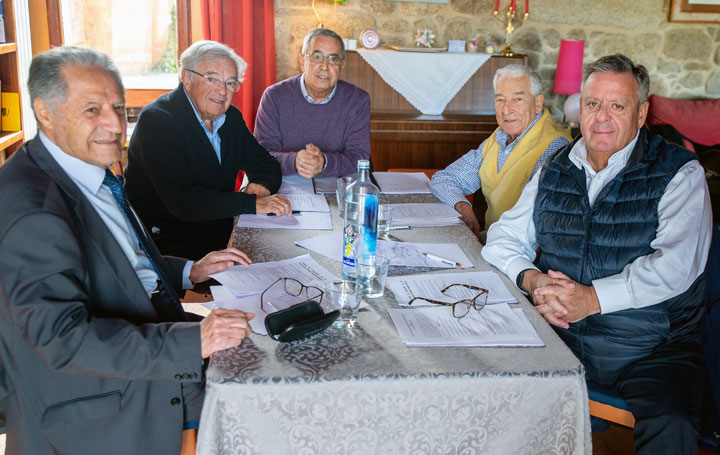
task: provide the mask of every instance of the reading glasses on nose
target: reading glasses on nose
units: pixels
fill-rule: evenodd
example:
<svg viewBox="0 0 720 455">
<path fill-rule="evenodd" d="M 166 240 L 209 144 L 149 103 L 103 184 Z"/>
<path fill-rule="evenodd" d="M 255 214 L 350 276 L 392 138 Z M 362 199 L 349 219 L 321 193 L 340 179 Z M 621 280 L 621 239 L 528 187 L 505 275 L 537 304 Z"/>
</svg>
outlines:
<svg viewBox="0 0 720 455">
<path fill-rule="evenodd" d="M 224 85 L 227 90 L 231 92 L 237 92 L 241 85 L 241 83 L 236 79 L 230 79 L 224 82 L 217 78 L 212 76 L 205 75 L 191 69 L 187 69 L 192 73 L 202 77 L 207 85 L 218 88 Z"/>
<path fill-rule="evenodd" d="M 463 287 L 478 292 L 473 298 L 462 299 L 451 303 L 420 297 L 413 297 L 408 303 L 409 306 L 416 300 L 420 300 L 435 304 L 443 305 L 452 307 L 452 313 L 454 317 L 461 318 L 467 315 L 472 307 L 477 311 L 479 311 L 487 304 L 488 290 L 486 289 L 466 284 L 451 284 L 440 291 L 443 295 L 451 288 L 455 286 Z"/>
<path fill-rule="evenodd" d="M 314 64 L 321 64 L 327 60 L 328 65 L 335 66 L 340 66 L 342 63 L 342 59 L 338 56 L 334 54 L 328 55 L 326 56 L 319 52 L 315 52 L 311 54 L 302 54 L 307 58 Z"/>
</svg>

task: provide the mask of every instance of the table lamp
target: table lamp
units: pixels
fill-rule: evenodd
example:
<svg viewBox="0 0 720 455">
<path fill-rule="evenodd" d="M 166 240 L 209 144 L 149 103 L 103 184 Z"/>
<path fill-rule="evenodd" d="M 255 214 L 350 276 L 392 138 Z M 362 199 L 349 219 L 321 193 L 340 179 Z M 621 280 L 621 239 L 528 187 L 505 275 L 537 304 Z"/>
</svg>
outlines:
<svg viewBox="0 0 720 455">
<path fill-rule="evenodd" d="M 565 102 L 563 110 L 567 121 L 573 123 L 577 123 L 579 115 L 580 90 L 582 79 L 584 48 L 584 41 L 565 40 L 561 40 L 560 48 L 557 67 L 554 82 L 553 93 L 570 95 Z"/>
</svg>

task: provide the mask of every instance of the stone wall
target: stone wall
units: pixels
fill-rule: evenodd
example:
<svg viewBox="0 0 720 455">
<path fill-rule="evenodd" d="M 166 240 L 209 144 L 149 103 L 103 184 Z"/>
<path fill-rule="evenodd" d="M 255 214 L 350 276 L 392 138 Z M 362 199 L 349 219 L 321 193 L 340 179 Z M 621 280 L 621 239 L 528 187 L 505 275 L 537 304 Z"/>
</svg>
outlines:
<svg viewBox="0 0 720 455">
<path fill-rule="evenodd" d="M 585 63 L 604 55 L 621 52 L 647 67 L 652 77 L 651 93 L 680 98 L 720 98 L 720 24 L 688 24 L 668 22 L 669 0 L 530 0 L 530 18 L 513 35 L 513 51 L 528 55 L 529 64 L 537 69 L 543 80 L 546 102 L 556 118 L 560 117 L 565 96 L 551 94 L 560 39 L 585 40 Z M 471 40 L 478 35 L 482 44 L 489 43 L 501 49 L 504 42 L 504 27 L 492 17 L 493 0 L 449 0 L 447 4 L 408 2 L 385 0 L 348 0 L 341 2 L 315 0 L 315 5 L 325 27 L 330 28 L 347 38 L 356 38 L 364 28 L 375 28 L 381 36 L 381 48 L 387 45 L 412 46 L 416 28 L 431 28 L 437 36 L 434 46 L 445 47 L 449 39 Z M 275 15 L 278 81 L 300 72 L 298 57 L 304 35 L 319 23 L 311 7 L 312 0 L 275 0 Z M 509 5 L 509 0 L 501 0 L 501 6 Z"/>
</svg>

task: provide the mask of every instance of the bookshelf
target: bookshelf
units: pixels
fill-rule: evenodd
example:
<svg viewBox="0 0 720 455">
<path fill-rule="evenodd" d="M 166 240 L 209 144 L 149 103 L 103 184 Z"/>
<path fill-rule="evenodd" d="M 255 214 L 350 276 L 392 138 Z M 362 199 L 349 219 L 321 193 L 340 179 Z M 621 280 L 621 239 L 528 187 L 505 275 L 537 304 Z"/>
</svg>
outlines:
<svg viewBox="0 0 720 455">
<path fill-rule="evenodd" d="M 0 43 L 0 79 L 2 84 L 0 88 L 3 92 L 10 92 L 21 93 L 21 83 L 19 73 L 16 38 L 14 0 L 2 0 L 2 4 L 5 28 L 6 43 Z M 19 148 L 24 140 L 24 135 L 22 129 L 16 132 L 0 131 L 0 164 Z M 21 121 L 21 127 L 23 124 L 22 109 L 20 113 Z"/>
</svg>

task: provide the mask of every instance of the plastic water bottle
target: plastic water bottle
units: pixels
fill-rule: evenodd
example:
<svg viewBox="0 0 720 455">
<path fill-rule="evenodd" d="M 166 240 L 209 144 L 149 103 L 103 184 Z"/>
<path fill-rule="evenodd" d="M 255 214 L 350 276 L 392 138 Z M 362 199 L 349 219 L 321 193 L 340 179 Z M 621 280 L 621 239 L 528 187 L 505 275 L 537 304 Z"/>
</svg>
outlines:
<svg viewBox="0 0 720 455">
<path fill-rule="evenodd" d="M 376 253 L 378 226 L 379 189 L 370 181 L 369 160 L 358 160 L 358 179 L 347 188 L 347 200 L 358 203 L 358 210 L 356 214 L 350 213 L 346 210 L 345 217 L 345 224 L 343 232 L 343 260 L 342 271 L 344 279 L 355 279 L 357 275 L 355 264 L 357 257 L 368 256 L 374 256 Z"/>
</svg>

